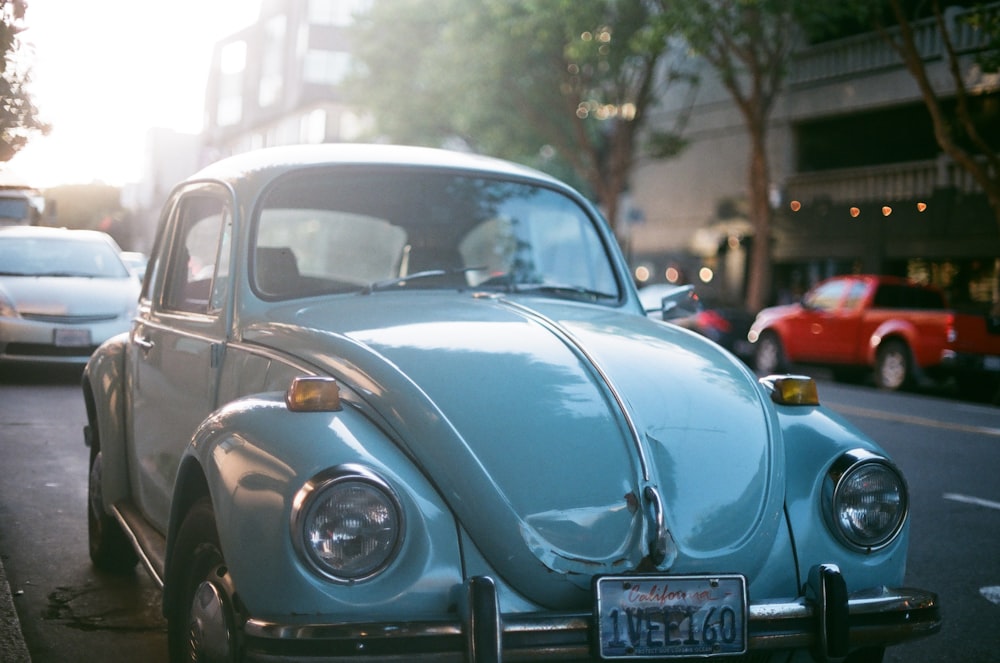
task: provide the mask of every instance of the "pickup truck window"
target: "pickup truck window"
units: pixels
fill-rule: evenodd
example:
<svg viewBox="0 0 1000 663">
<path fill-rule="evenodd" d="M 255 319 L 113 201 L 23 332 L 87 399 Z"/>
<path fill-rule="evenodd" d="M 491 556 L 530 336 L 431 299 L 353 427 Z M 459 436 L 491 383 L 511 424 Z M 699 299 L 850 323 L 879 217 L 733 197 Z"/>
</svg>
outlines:
<svg viewBox="0 0 1000 663">
<path fill-rule="evenodd" d="M 844 292 L 848 285 L 846 281 L 836 280 L 822 285 L 814 290 L 803 299 L 803 306 L 809 309 L 816 310 L 830 311 L 836 309 L 843 298 Z"/>
<path fill-rule="evenodd" d="M 861 304 L 868 289 L 866 283 L 862 281 L 854 281 L 851 285 L 844 303 L 844 308 L 850 310 L 855 308 Z"/>
<path fill-rule="evenodd" d="M 938 310 L 946 308 L 943 296 L 937 291 L 916 286 L 896 284 L 880 284 L 873 300 L 873 307 L 879 308 L 925 310 Z"/>
</svg>

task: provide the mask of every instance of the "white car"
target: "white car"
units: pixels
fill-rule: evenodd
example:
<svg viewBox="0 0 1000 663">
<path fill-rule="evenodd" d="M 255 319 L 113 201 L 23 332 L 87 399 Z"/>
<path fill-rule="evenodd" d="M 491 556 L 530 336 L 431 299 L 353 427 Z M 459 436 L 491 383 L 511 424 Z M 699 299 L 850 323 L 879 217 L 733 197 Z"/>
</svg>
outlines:
<svg viewBox="0 0 1000 663">
<path fill-rule="evenodd" d="M 82 366 L 103 341 L 128 329 L 137 305 L 140 283 L 120 257 L 120 248 L 109 235 L 96 231 L 23 226 L 0 229 L 0 362 L 35 362 L 77 364 Z"/>
</svg>

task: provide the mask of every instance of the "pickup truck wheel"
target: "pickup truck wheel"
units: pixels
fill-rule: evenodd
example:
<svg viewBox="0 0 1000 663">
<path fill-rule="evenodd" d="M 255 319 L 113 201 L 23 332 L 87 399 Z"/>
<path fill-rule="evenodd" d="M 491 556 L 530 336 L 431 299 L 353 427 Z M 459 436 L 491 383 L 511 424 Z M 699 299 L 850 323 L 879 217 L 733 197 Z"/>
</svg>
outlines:
<svg viewBox="0 0 1000 663">
<path fill-rule="evenodd" d="M 891 340 L 882 344 L 877 352 L 875 367 L 875 384 L 880 388 L 888 390 L 898 390 L 910 383 L 911 379 L 911 368 L 909 352 L 905 344 L 897 340 Z"/>
<path fill-rule="evenodd" d="M 88 502 L 87 511 L 89 552 L 93 565 L 103 571 L 122 574 L 132 572 L 138 560 L 137 555 L 130 541 L 115 518 L 105 510 L 102 497 L 102 453 L 98 450 L 91 452 L 90 469 L 88 480 Z"/>
<path fill-rule="evenodd" d="M 179 662 L 197 661 L 201 663 L 229 663 L 237 661 L 234 601 L 232 583 L 221 551 L 215 519 L 210 500 L 205 497 L 195 503 L 184 519 L 178 531 L 170 566 L 175 572 L 168 575 L 167 582 L 171 584 L 175 598 L 167 614 L 169 647 L 172 661 Z"/>
<path fill-rule="evenodd" d="M 778 373 L 784 370 L 786 364 L 782 343 L 776 334 L 772 332 L 766 332 L 761 335 L 756 344 L 754 359 L 754 368 L 758 375 L 768 375 Z"/>
</svg>

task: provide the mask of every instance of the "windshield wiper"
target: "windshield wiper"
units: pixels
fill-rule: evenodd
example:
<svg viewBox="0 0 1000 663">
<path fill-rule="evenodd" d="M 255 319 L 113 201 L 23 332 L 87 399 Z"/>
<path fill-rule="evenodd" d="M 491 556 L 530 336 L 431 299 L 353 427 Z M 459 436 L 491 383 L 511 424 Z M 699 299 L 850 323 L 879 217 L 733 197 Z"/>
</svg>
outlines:
<svg viewBox="0 0 1000 663">
<path fill-rule="evenodd" d="M 34 276 L 47 277 L 70 277 L 93 278 L 98 278 L 98 274 L 76 271 L 49 271 L 36 274 Z"/>
<path fill-rule="evenodd" d="M 561 297 L 566 297 L 575 299 L 602 300 L 613 300 L 618 298 L 618 294 L 599 291 L 576 285 L 545 283 L 515 283 L 510 284 L 509 291 L 516 293 L 541 293 Z"/>
<path fill-rule="evenodd" d="M 35 272 L 0 271 L 0 276 L 33 277 L 73 277 L 98 278 L 96 274 L 73 271 L 57 271 Z"/>
<path fill-rule="evenodd" d="M 422 271 L 407 275 L 375 282 L 370 284 L 362 289 L 358 294 L 367 295 L 379 290 L 383 290 L 394 286 L 406 284 L 408 281 L 426 279 L 436 277 L 449 276 L 484 270 L 486 267 L 478 266 L 467 267 L 448 269 L 435 269 Z"/>
</svg>

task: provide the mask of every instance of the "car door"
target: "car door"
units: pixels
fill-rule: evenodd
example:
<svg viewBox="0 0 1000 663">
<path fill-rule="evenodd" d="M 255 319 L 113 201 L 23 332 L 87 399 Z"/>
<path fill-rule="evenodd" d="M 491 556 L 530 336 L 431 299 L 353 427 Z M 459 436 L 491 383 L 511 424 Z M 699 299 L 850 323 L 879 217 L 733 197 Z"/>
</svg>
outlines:
<svg viewBox="0 0 1000 663">
<path fill-rule="evenodd" d="M 826 362 L 841 364 L 851 364 L 858 360 L 857 348 L 859 347 L 863 314 L 862 309 L 870 286 L 865 279 L 845 279 L 846 287 L 837 307 L 831 311 L 824 321 L 822 333 L 819 338 L 819 350 Z"/>
<path fill-rule="evenodd" d="M 803 297 L 800 310 L 788 320 L 788 338 L 786 345 L 790 359 L 794 361 L 810 361 L 823 362 L 830 361 L 836 345 L 836 333 L 838 311 L 851 282 L 843 279 L 835 279 L 820 284 Z"/>
<path fill-rule="evenodd" d="M 158 527 L 166 527 L 172 489 L 180 457 L 196 428 L 215 407 L 218 372 L 226 342 L 232 217 L 229 197 L 222 186 L 198 185 L 175 195 L 157 242 L 156 256 L 138 317 L 129 343 L 128 367 L 131 384 L 130 419 L 130 469 L 134 500 L 147 517 Z"/>
</svg>

